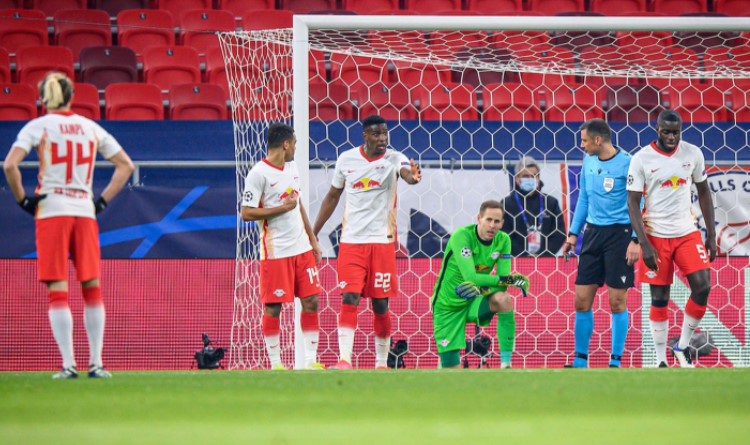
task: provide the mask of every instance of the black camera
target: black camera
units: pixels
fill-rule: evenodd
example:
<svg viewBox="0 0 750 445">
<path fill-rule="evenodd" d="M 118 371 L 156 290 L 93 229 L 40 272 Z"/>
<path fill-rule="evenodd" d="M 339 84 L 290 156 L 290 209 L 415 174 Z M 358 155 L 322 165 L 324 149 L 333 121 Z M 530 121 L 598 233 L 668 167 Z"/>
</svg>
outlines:
<svg viewBox="0 0 750 445">
<path fill-rule="evenodd" d="M 197 364 L 198 369 L 211 369 L 224 368 L 219 362 L 224 358 L 225 352 L 225 348 L 215 348 L 208 346 L 212 343 L 207 333 L 203 333 L 202 336 L 203 344 L 203 348 L 195 353 L 194 359 Z"/>
<path fill-rule="evenodd" d="M 469 368 L 469 357 L 474 354 L 480 358 L 479 368 L 488 367 L 488 359 L 494 355 L 491 351 L 492 341 L 490 337 L 486 335 L 483 335 L 478 328 L 475 337 L 467 339 L 467 343 L 463 365 L 464 368 Z"/>
<path fill-rule="evenodd" d="M 408 345 L 407 341 L 402 339 L 395 342 L 395 345 L 392 341 L 391 346 L 387 360 L 387 367 L 395 369 L 406 368 L 403 357 L 408 351 Z"/>
</svg>

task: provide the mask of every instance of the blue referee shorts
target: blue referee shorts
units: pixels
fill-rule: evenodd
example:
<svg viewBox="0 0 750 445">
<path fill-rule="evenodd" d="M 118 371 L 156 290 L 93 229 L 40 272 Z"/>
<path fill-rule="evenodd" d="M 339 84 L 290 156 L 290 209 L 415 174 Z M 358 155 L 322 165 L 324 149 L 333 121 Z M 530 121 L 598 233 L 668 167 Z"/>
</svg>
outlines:
<svg viewBox="0 0 750 445">
<path fill-rule="evenodd" d="M 634 266 L 627 264 L 626 256 L 627 248 L 631 240 L 631 226 L 627 224 L 620 224 L 601 226 L 587 224 L 584 236 L 582 248 L 578 264 L 578 272 L 575 285 L 590 285 L 595 284 L 601 287 L 605 284 L 609 287 L 620 289 L 634 287 Z"/>
</svg>

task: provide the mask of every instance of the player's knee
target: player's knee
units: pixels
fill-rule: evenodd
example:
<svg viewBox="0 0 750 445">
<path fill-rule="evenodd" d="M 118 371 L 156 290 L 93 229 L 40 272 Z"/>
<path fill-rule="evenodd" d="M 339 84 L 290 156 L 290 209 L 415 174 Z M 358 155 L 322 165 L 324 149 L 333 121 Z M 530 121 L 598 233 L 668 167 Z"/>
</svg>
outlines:
<svg viewBox="0 0 750 445">
<path fill-rule="evenodd" d="M 612 313 L 616 313 L 623 312 L 627 307 L 627 298 L 626 290 L 622 291 L 611 291 L 609 297 L 610 308 Z"/>
<path fill-rule="evenodd" d="M 377 314 L 385 314 L 388 312 L 389 304 L 389 300 L 386 298 L 380 298 L 376 299 L 372 299 L 372 305 L 373 311 Z"/>
<path fill-rule="evenodd" d="M 318 295 L 314 295 L 306 297 L 300 300 L 301 302 L 302 310 L 306 312 L 317 312 L 318 308 Z"/>
<path fill-rule="evenodd" d="M 270 304 L 266 304 L 264 307 L 264 315 L 270 316 L 273 317 L 279 317 L 281 312 L 281 306 L 283 306 L 279 303 L 272 303 Z"/>
<path fill-rule="evenodd" d="M 696 303 L 702 306 L 706 306 L 711 287 L 709 282 L 702 282 L 694 286 L 691 290 L 691 299 Z"/>
<path fill-rule="evenodd" d="M 513 310 L 513 306 L 512 299 L 508 293 L 502 292 L 497 292 L 490 297 L 490 308 L 493 313 L 509 312 Z"/>
<path fill-rule="evenodd" d="M 360 299 L 360 295 L 355 293 L 344 293 L 342 296 L 342 303 L 345 304 L 356 306 L 358 305 Z"/>
<path fill-rule="evenodd" d="M 592 302 L 587 298 L 585 298 L 576 294 L 574 302 L 575 310 L 579 312 L 586 312 L 590 311 L 592 306 Z"/>
</svg>

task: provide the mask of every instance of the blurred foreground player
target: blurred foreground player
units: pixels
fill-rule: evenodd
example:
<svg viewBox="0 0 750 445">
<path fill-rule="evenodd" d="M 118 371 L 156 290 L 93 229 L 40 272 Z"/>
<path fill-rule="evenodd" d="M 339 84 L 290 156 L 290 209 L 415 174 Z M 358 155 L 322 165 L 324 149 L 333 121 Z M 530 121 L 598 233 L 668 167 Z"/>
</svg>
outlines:
<svg viewBox="0 0 750 445">
<path fill-rule="evenodd" d="M 95 122 L 71 112 L 71 104 L 74 93 L 74 83 L 62 73 L 53 72 L 48 74 L 40 84 L 40 94 L 48 114 L 30 121 L 22 128 L 5 160 L 4 171 L 13 195 L 21 207 L 36 218 L 36 239 L 39 280 L 46 284 L 49 297 L 49 318 L 52 330 L 63 360 L 62 370 L 54 375 L 55 379 L 78 378 L 72 338 L 73 323 L 68 301 L 68 255 L 72 259 L 85 301 L 84 320 L 89 343 L 90 354 L 88 376 L 94 378 L 107 378 L 112 376 L 103 368 L 102 353 L 105 318 L 105 313 L 100 287 L 100 249 L 96 217 L 118 193 L 127 182 L 134 168 L 130 158 L 115 139 Z M 19 165 L 32 149 L 36 150 L 40 161 L 39 182 L 34 195 L 28 197 L 23 188 Z M 116 166 L 109 183 L 97 199 L 93 198 L 92 181 L 97 151 Z"/>
</svg>

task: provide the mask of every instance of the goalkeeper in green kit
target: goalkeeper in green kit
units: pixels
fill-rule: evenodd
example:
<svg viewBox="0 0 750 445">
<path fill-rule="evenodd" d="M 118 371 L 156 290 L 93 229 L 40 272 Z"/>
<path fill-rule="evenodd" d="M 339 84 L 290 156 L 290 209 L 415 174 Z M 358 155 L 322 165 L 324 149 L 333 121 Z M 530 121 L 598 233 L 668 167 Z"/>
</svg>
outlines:
<svg viewBox="0 0 750 445">
<path fill-rule="evenodd" d="M 480 326 L 488 326 L 494 315 L 498 314 L 497 332 L 500 348 L 502 368 L 510 368 L 515 339 L 516 324 L 511 296 L 506 292 L 508 286 L 518 287 L 526 297 L 529 287 L 528 277 L 517 273 L 511 274 L 511 245 L 509 236 L 500 230 L 504 221 L 501 202 L 489 200 L 481 204 L 476 224 L 472 224 L 456 229 L 450 237 L 446 247 L 440 272 L 434 290 L 431 303 L 433 312 L 434 334 L 440 359 L 441 368 L 457 368 L 460 364 L 460 351 L 466 347 L 465 330 L 466 323 L 474 323 Z M 489 274 L 496 268 L 496 275 Z"/>
</svg>

